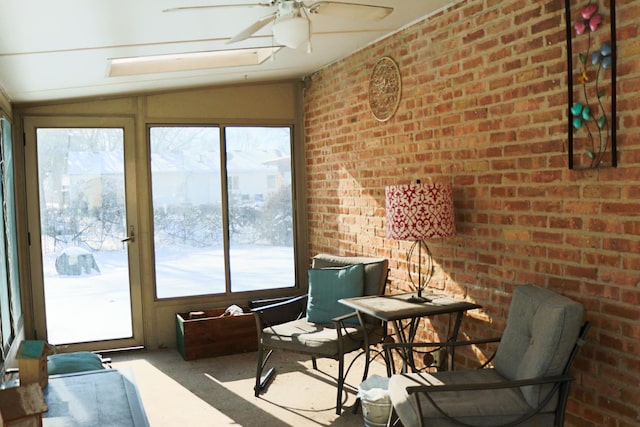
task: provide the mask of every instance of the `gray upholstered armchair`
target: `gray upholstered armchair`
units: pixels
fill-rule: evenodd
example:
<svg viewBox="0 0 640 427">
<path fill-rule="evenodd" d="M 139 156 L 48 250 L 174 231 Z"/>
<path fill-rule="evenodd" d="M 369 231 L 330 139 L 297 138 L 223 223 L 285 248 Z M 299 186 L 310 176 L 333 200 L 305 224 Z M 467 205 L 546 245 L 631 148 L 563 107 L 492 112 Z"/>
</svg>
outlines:
<svg viewBox="0 0 640 427">
<path fill-rule="evenodd" d="M 309 293 L 311 297 L 307 294 L 272 304 L 257 306 L 254 301 L 252 310 L 256 315 L 258 334 L 258 356 L 255 389 L 256 397 L 263 391 L 274 372 L 273 368 L 262 374 L 273 349 L 286 350 L 311 355 L 314 369 L 317 369 L 316 358 L 331 358 L 338 361 L 336 413 L 341 414 L 345 373 L 344 362 L 344 355 L 355 350 L 364 350 L 365 360 L 363 380 L 367 377 L 370 359 L 369 346 L 381 341 L 386 334 L 380 321 L 360 316 L 340 304 L 337 300 L 348 295 L 335 288 L 326 295 L 319 285 L 326 285 L 328 289 L 337 283 L 335 279 L 331 284 L 317 280 L 314 284 L 310 283 Z M 323 276 L 337 274 L 340 267 L 349 268 L 355 265 L 360 272 L 360 295 L 351 296 L 376 295 L 384 293 L 388 272 L 388 260 L 381 258 L 357 257 L 345 257 L 322 254 L 313 257 L 309 280 L 317 274 Z M 330 308 L 342 309 L 345 313 L 335 316 L 324 313 L 325 321 L 315 313 L 312 319 L 309 309 L 320 297 L 330 299 Z M 293 313 L 293 320 L 282 322 L 282 312 Z M 324 293 L 317 296 L 317 292 Z"/>
<path fill-rule="evenodd" d="M 457 346 L 496 341 L 498 345 L 491 368 L 448 371 L 432 373 L 407 373 L 392 375 L 389 382 L 389 392 L 394 410 L 391 418 L 399 417 L 405 427 L 424 426 L 562 426 L 570 382 L 569 369 L 589 327 L 588 323 L 583 324 L 583 308 L 580 304 L 546 289 L 524 284 L 515 288 L 505 330 L 501 338 L 493 340 L 466 341 L 452 344 Z M 384 346 L 389 358 L 395 353 L 405 354 L 401 344 L 389 344 Z M 434 346 L 433 342 L 413 346 Z"/>
</svg>

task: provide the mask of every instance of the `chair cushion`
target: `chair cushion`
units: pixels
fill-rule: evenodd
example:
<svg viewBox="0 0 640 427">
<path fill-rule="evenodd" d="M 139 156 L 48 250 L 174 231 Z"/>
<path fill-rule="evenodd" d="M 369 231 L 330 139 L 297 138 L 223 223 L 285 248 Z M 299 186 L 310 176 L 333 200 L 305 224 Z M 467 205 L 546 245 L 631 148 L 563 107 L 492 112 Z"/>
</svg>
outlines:
<svg viewBox="0 0 640 427">
<path fill-rule="evenodd" d="M 363 295 L 378 295 L 383 293 L 387 277 L 388 267 L 388 260 L 384 258 L 368 257 L 349 257 L 326 254 L 318 254 L 312 258 L 312 268 L 318 268 L 337 267 L 358 264 L 364 264 L 364 288 Z"/>
<path fill-rule="evenodd" d="M 104 369 L 100 356 L 90 352 L 73 352 L 71 353 L 66 353 L 56 354 L 48 356 L 47 362 L 48 374 L 51 375 L 71 373 Z"/>
<path fill-rule="evenodd" d="M 276 348 L 334 358 L 338 355 L 338 336 L 336 328 L 331 324 L 323 324 L 311 323 L 303 319 L 264 328 L 261 336 L 262 344 L 267 347 Z M 362 329 L 357 325 L 348 325 L 342 329 L 344 352 L 348 353 L 361 347 L 363 336 Z"/>
<path fill-rule="evenodd" d="M 309 296 L 307 304 L 307 321 L 314 323 L 330 323 L 333 318 L 353 312 L 352 309 L 338 302 L 338 299 L 362 296 L 364 283 L 364 268 L 362 264 L 356 264 L 345 267 L 335 267 L 318 269 L 316 268 L 309 269 L 308 273 L 309 279 Z M 352 317 L 352 323 L 358 323 L 357 317 Z"/>
<path fill-rule="evenodd" d="M 583 319 L 584 310 L 582 305 L 547 289 L 530 285 L 523 285 L 516 288 L 513 295 L 507 323 L 494 360 L 494 365 L 497 371 L 506 378 L 513 380 L 535 378 L 561 374 L 579 334 Z M 523 393 L 526 400 L 532 407 L 536 407 L 552 386 L 523 386 Z"/>
<path fill-rule="evenodd" d="M 504 389 L 432 393 L 431 397 L 445 412 L 462 422 L 479 426 L 492 426 L 505 424 L 516 419 L 531 410 L 519 388 L 506 388 Z M 418 413 L 414 395 L 410 396 L 405 389 L 410 386 L 425 385 L 460 384 L 484 384 L 492 382 L 506 381 L 495 369 L 472 369 L 470 370 L 448 371 L 429 374 L 425 373 L 394 375 L 389 379 L 389 394 L 395 410 L 404 426 L 418 426 Z M 457 425 L 447 419 L 432 405 L 424 394 L 418 394 L 420 402 L 425 426 L 452 426 Z M 531 424 L 526 423 L 521 425 L 552 425 L 554 415 L 551 410 L 538 415 L 531 420 Z"/>
</svg>

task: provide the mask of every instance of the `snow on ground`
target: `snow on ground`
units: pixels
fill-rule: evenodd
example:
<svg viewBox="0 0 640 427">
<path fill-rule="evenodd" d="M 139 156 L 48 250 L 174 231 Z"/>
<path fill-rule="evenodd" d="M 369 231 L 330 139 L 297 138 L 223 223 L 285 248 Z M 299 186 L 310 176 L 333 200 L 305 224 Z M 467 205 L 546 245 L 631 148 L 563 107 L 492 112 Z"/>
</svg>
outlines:
<svg viewBox="0 0 640 427">
<path fill-rule="evenodd" d="M 122 338 L 132 336 L 131 308 L 128 274 L 127 250 L 118 251 L 98 251 L 92 253 L 100 271 L 78 276 L 60 275 L 55 270 L 55 254 L 47 255 L 44 261 L 46 316 L 49 342 L 55 345 Z M 225 292 L 223 250 L 183 248 L 170 250 L 160 248 L 156 251 L 158 286 L 158 297 L 163 298 L 221 293 Z M 232 292 L 289 287 L 294 285 L 293 249 L 289 247 L 248 246 L 233 248 L 230 252 Z"/>
</svg>

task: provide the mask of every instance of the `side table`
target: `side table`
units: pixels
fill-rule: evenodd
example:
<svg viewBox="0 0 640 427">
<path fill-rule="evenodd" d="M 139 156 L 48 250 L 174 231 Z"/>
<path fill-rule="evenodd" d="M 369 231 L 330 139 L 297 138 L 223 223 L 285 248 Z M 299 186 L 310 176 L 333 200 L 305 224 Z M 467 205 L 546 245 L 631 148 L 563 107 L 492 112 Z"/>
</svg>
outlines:
<svg viewBox="0 0 640 427">
<path fill-rule="evenodd" d="M 451 335 L 446 339 L 451 342 L 457 338 L 464 312 L 482 307 L 478 304 L 458 300 L 435 294 L 424 294 L 427 300 L 426 302 L 411 302 L 410 298 L 416 293 L 407 293 L 405 294 L 397 294 L 377 296 L 369 296 L 341 299 L 339 302 L 355 310 L 359 313 L 369 315 L 391 324 L 400 343 L 413 343 L 416 334 L 420 318 L 444 314 L 456 313 L 457 315 Z M 403 357 L 405 365 L 402 370 L 406 370 L 407 360 L 412 370 L 416 371 L 412 353 Z M 455 355 L 455 347 L 451 347 L 451 358 L 448 369 L 453 370 L 453 359 Z M 391 374 L 390 361 L 385 359 L 387 366 L 387 375 Z M 402 326 L 408 320 L 408 325 Z"/>
</svg>

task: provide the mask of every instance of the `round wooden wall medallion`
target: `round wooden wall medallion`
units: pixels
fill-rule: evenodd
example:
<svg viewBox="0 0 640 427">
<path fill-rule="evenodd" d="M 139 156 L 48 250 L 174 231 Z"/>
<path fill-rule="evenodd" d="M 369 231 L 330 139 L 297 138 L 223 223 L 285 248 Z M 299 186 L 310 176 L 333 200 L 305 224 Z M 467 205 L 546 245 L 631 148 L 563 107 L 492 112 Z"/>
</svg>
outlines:
<svg viewBox="0 0 640 427">
<path fill-rule="evenodd" d="M 389 57 L 383 57 L 375 64 L 370 77 L 368 94 L 370 107 L 373 115 L 378 121 L 387 121 L 394 115 L 399 105 L 401 94 L 401 80 L 399 68 L 395 61 Z"/>
</svg>

